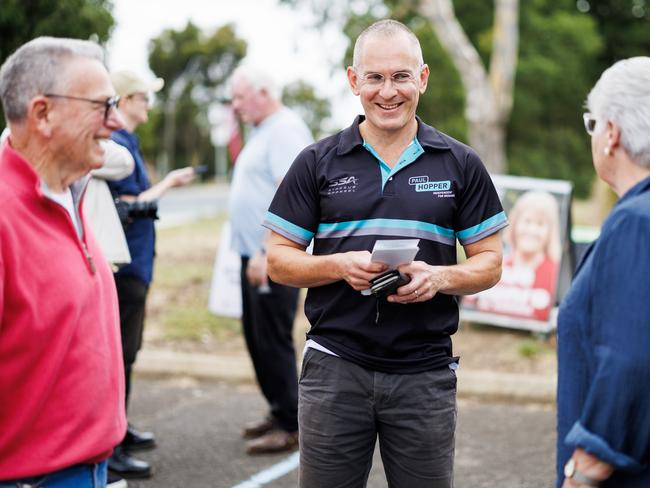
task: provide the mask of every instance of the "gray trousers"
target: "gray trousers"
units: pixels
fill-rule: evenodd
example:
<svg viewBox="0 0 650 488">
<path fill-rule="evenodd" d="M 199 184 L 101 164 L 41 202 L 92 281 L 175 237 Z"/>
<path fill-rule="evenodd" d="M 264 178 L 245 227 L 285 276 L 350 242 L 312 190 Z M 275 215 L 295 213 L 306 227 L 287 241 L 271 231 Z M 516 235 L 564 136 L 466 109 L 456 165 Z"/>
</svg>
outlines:
<svg viewBox="0 0 650 488">
<path fill-rule="evenodd" d="M 456 373 L 447 367 L 416 374 L 390 374 L 371 371 L 343 359 L 308 348 L 304 358 L 299 386 L 300 488 L 363 488 L 367 483 L 377 436 L 389 488 L 452 488 L 456 413 Z"/>
</svg>

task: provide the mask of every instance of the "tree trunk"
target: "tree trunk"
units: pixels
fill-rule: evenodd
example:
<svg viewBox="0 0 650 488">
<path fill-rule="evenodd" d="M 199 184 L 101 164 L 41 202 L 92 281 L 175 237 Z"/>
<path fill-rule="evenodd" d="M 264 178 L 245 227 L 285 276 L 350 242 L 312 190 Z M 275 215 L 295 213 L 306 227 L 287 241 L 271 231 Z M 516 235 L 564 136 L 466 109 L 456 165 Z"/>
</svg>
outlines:
<svg viewBox="0 0 650 488">
<path fill-rule="evenodd" d="M 468 125 L 468 136 L 470 145 L 477 151 L 491 173 L 504 173 L 506 160 L 505 141 L 506 129 L 512 107 L 514 78 L 518 47 L 518 0 L 496 0 L 493 44 L 489 75 L 486 71 L 476 50 L 467 37 L 455 15 L 452 0 L 422 0 L 420 9 L 423 16 L 429 19 L 438 38 L 449 54 L 460 75 L 464 87 L 466 99 L 465 114 Z"/>
</svg>

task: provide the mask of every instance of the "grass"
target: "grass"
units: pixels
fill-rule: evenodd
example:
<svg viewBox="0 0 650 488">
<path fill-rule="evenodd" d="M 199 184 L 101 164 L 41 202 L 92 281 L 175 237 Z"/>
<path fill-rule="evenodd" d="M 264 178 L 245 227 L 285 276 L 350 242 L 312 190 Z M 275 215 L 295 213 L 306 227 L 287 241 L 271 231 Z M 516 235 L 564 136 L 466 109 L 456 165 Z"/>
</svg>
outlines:
<svg viewBox="0 0 650 488">
<path fill-rule="evenodd" d="M 158 231 L 157 252 L 154 279 L 149 298 L 147 326 L 149 336 L 153 341 L 207 344 L 239 335 L 240 324 L 238 319 L 214 316 L 207 309 L 213 266 L 222 225 L 225 221 L 224 215 L 215 218 L 202 220 Z"/>
</svg>

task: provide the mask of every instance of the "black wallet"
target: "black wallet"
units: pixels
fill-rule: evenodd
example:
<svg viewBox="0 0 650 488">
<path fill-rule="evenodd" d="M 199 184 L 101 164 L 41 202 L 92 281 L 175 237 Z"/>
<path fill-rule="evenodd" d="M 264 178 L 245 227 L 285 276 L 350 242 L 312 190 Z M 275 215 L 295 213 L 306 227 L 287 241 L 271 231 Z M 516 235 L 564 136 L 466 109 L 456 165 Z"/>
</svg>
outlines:
<svg viewBox="0 0 650 488">
<path fill-rule="evenodd" d="M 388 296 L 395 293 L 396 289 L 401 286 L 406 284 L 410 281 L 410 277 L 401 273 L 396 270 L 391 270 L 380 275 L 369 281 L 370 285 L 370 291 L 379 299 L 384 299 Z"/>
</svg>

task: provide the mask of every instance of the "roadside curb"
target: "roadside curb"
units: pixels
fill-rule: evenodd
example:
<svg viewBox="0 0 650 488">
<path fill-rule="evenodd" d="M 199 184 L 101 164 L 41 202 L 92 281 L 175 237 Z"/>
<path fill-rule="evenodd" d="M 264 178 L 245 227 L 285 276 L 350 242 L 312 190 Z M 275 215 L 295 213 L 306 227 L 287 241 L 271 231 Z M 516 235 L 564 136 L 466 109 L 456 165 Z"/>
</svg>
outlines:
<svg viewBox="0 0 650 488">
<path fill-rule="evenodd" d="M 136 374 L 151 376 L 190 376 L 199 379 L 216 380 L 237 383 L 254 383 L 254 372 L 249 357 L 244 353 L 239 352 L 215 354 L 175 352 L 170 350 L 144 349 L 140 352 L 135 369 Z M 461 368 L 457 371 L 458 379 L 458 394 L 460 398 L 475 398 L 521 402 L 547 403 L 551 404 L 555 402 L 556 380 L 555 376 L 509 373 Z"/>
</svg>

